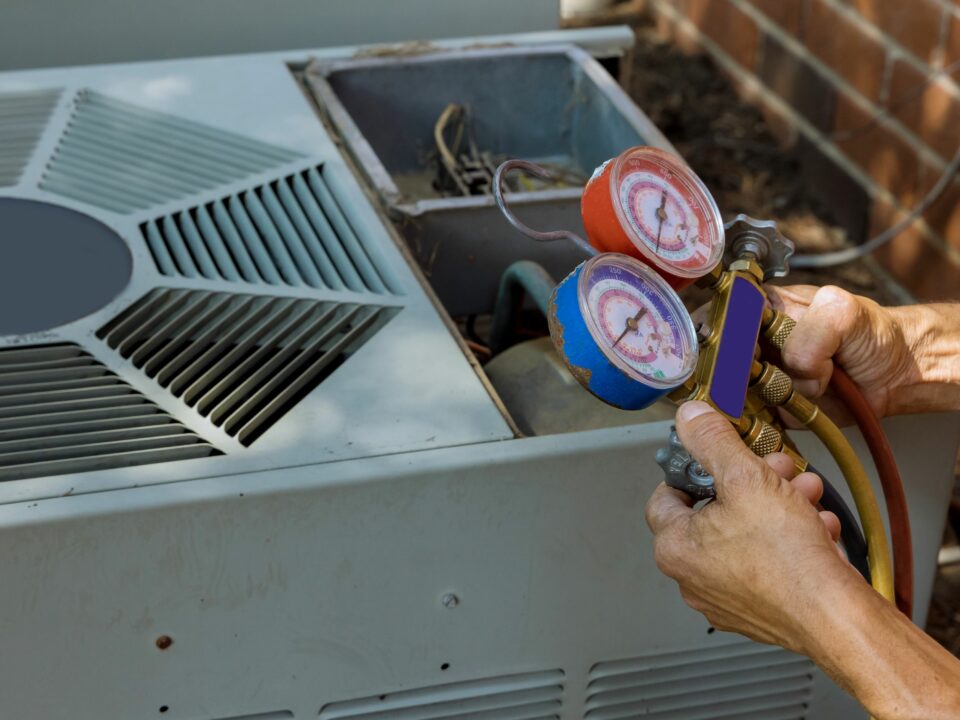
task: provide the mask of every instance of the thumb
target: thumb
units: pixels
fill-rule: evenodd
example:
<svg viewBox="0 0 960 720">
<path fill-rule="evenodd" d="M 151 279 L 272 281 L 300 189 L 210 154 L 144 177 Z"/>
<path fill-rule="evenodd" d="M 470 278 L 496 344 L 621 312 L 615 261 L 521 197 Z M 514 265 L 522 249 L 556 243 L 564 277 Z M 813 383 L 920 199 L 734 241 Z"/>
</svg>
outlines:
<svg viewBox="0 0 960 720">
<path fill-rule="evenodd" d="M 677 432 L 684 446 L 697 461 L 713 476 L 718 497 L 732 494 L 747 481 L 765 479 L 772 470 L 746 447 L 736 430 L 726 418 L 717 412 L 707 402 L 691 401 L 682 404 L 677 412 L 676 421 Z"/>
</svg>

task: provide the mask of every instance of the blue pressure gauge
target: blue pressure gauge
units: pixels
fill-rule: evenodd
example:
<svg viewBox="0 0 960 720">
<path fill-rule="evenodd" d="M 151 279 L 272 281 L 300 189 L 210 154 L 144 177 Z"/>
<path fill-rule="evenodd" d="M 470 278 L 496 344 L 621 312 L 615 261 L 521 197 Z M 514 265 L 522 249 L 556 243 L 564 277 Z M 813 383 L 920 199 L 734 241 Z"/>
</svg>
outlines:
<svg viewBox="0 0 960 720">
<path fill-rule="evenodd" d="M 627 410 L 643 409 L 682 384 L 695 370 L 698 355 L 696 331 L 689 315 L 675 291 L 656 273 L 635 259 L 621 254 L 608 253 L 595 256 L 580 265 L 557 286 L 551 299 L 549 321 L 552 340 L 574 377 L 590 392 L 610 405 Z"/>
</svg>

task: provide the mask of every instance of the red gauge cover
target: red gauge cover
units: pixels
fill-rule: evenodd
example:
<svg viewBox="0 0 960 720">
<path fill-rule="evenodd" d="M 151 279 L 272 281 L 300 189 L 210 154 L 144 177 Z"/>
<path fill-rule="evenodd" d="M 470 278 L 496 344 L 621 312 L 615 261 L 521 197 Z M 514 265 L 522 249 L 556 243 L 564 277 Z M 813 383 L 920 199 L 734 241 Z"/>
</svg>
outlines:
<svg viewBox="0 0 960 720">
<path fill-rule="evenodd" d="M 706 187 L 680 157 L 657 148 L 641 146 L 629 149 L 597 168 L 584 190 L 581 206 L 583 221 L 591 244 L 602 252 L 617 252 L 634 257 L 655 269 L 674 289 L 682 289 L 709 272 L 722 259 L 724 244 L 723 222 L 715 202 Z"/>
</svg>

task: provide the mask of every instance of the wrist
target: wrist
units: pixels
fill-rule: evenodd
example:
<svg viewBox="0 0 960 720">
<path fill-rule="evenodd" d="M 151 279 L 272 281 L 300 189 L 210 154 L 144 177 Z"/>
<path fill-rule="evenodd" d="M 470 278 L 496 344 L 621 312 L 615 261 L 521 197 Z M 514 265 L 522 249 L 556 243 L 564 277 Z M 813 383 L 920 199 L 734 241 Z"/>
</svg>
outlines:
<svg viewBox="0 0 960 720">
<path fill-rule="evenodd" d="M 810 634 L 808 655 L 830 676 L 861 703 L 878 720 L 936 720 L 959 717 L 960 711 L 960 663 L 871 588 L 852 570 L 826 585 L 818 600 L 820 622 L 816 631 Z"/>
<path fill-rule="evenodd" d="M 930 411 L 960 410 L 960 306 L 947 304 L 929 304 L 884 309 L 902 335 L 905 345 L 906 361 L 890 384 L 890 414 Z"/>
</svg>

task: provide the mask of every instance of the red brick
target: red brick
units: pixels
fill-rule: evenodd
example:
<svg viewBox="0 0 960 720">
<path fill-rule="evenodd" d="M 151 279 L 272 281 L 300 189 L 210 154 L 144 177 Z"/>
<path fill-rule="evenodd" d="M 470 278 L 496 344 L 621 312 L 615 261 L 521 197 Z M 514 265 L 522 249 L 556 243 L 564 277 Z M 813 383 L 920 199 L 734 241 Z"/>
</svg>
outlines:
<svg viewBox="0 0 960 720">
<path fill-rule="evenodd" d="M 759 41 L 759 32 L 756 23 L 728 0 L 672 0 L 673 4 L 707 36 L 717 44 L 738 64 L 751 71 L 755 68 Z"/>
<path fill-rule="evenodd" d="M 926 144 L 947 160 L 952 157 L 960 142 L 960 95 L 952 81 L 942 78 L 926 85 L 930 75 L 919 71 L 913 65 L 898 59 L 893 66 L 888 104 L 891 114 L 902 122 Z"/>
<path fill-rule="evenodd" d="M 960 59 L 960 11 L 954 10 L 949 13 L 947 20 L 948 25 L 944 53 L 944 65 L 947 65 Z"/>
<path fill-rule="evenodd" d="M 803 22 L 803 3 L 799 0 L 747 0 L 777 25 L 793 35 L 800 36 Z"/>
<path fill-rule="evenodd" d="M 883 44 L 863 31 L 854 20 L 822 0 L 811 0 L 802 36 L 804 42 L 813 54 L 836 72 L 868 99 L 876 101 L 879 97 L 883 79 L 886 57 L 886 49 Z"/>
<path fill-rule="evenodd" d="M 924 219 L 933 231 L 941 237 L 944 241 L 955 249 L 960 250 L 960 179 L 955 178 L 924 213 Z M 935 168 L 927 166 L 923 178 L 923 192 L 924 196 L 940 179 L 944 168 Z"/>
<path fill-rule="evenodd" d="M 842 94 L 838 94 L 834 125 L 834 133 L 836 146 L 866 172 L 876 183 L 889 190 L 903 205 L 910 206 L 916 200 L 922 184 L 922 166 L 915 149 L 882 121 L 874 122 L 875 112 L 864 109 Z"/>
<path fill-rule="evenodd" d="M 960 300 L 960 265 L 956 264 L 931 242 L 926 239 L 919 230 L 911 226 L 875 253 L 876 257 L 901 284 L 922 301 Z M 871 236 L 904 217 L 904 213 L 896 211 L 879 202 L 872 213 Z"/>
<path fill-rule="evenodd" d="M 946 10 L 938 0 L 850 0 L 850 4 L 865 18 L 889 35 L 896 41 L 919 58 L 927 62 L 934 59 L 939 48 L 942 23 Z"/>
<path fill-rule="evenodd" d="M 762 66 L 757 74 L 766 87 L 789 104 L 799 114 L 820 130 L 829 131 L 833 123 L 836 88 L 832 80 L 813 66 L 809 53 L 796 53 L 771 34 L 764 33 L 762 47 Z"/>
</svg>

